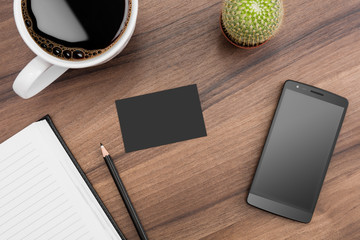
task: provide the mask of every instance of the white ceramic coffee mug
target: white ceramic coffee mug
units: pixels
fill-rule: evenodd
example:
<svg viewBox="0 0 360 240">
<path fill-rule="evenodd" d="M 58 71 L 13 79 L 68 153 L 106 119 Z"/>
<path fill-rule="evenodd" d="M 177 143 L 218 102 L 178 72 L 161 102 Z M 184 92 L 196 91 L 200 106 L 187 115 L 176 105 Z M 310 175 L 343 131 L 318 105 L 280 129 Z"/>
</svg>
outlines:
<svg viewBox="0 0 360 240">
<path fill-rule="evenodd" d="M 58 58 L 49 54 L 36 44 L 27 30 L 22 14 L 21 0 L 14 0 L 14 16 L 17 28 L 23 40 L 28 46 L 37 56 L 31 61 L 27 65 L 18 75 L 13 84 L 13 90 L 21 97 L 25 99 L 32 97 L 44 89 L 70 68 L 84 68 L 98 65 L 109 61 L 122 51 L 129 41 L 135 29 L 136 22 L 138 11 L 138 0 L 130 0 L 131 4 L 129 20 L 125 30 L 114 45 L 109 49 L 101 54 L 91 58 L 79 61 L 69 61 Z"/>
</svg>

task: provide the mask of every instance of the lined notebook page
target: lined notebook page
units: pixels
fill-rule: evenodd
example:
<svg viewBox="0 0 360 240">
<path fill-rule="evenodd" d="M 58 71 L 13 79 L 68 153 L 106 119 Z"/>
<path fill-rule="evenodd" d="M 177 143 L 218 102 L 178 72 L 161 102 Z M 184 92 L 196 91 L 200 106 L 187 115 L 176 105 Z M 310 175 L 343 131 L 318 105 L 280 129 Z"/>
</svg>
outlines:
<svg viewBox="0 0 360 240">
<path fill-rule="evenodd" d="M 68 240 L 83 239 L 121 239 L 67 154 L 50 127 L 47 122 L 43 120 L 32 124 L 0 145 L 0 239 L 64 239 Z"/>
</svg>

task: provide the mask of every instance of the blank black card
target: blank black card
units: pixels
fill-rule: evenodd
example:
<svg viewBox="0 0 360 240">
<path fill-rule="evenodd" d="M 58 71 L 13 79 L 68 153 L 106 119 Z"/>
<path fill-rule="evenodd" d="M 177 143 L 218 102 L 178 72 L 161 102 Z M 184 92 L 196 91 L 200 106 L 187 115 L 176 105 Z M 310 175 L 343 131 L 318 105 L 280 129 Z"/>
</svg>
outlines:
<svg viewBox="0 0 360 240">
<path fill-rule="evenodd" d="M 198 93 L 196 84 L 177 88 L 134 97 L 129 98 L 116 101 L 116 105 L 126 152 L 134 151 L 176 142 L 200 137 L 207 136 Z"/>
</svg>

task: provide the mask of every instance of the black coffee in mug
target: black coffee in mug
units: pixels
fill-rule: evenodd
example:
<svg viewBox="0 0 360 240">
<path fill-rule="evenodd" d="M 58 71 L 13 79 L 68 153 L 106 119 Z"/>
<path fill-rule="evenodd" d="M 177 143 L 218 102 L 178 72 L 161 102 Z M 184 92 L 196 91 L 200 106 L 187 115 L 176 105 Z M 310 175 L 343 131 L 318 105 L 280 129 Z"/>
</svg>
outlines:
<svg viewBox="0 0 360 240">
<path fill-rule="evenodd" d="M 131 0 L 22 0 L 22 12 L 25 24 L 29 33 L 33 39 L 43 50 L 56 57 L 68 60 L 85 60 L 103 53 L 110 49 L 122 35 L 128 23 L 131 10 Z"/>
</svg>

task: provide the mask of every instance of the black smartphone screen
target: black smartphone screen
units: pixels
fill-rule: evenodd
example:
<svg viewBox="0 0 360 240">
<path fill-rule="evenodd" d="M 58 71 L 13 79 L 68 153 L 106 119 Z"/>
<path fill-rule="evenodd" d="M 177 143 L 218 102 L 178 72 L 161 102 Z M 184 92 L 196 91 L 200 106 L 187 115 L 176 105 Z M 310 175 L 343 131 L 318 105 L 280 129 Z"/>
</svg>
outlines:
<svg viewBox="0 0 360 240">
<path fill-rule="evenodd" d="M 277 207 L 284 206 L 287 210 L 292 208 L 296 211 L 306 213 L 308 221 L 303 219 L 304 223 L 310 221 L 328 166 L 347 105 L 347 101 L 332 101 L 338 96 L 310 86 L 291 81 L 285 84 L 271 128 L 268 135 L 258 167 L 251 188 L 250 193 L 260 197 L 259 199 L 271 200 L 267 203 L 276 203 Z M 288 216 L 286 211 L 280 212 L 272 211 L 278 214 L 298 220 L 296 216 Z M 273 211 L 270 208 L 265 210 Z"/>
</svg>

